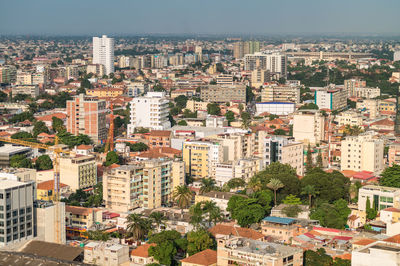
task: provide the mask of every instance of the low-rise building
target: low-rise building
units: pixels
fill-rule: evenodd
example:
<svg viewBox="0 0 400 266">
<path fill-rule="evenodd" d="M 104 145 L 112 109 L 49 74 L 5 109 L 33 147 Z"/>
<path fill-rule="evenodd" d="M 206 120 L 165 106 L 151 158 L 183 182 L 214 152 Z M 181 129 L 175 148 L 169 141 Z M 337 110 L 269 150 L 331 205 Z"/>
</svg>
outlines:
<svg viewBox="0 0 400 266">
<path fill-rule="evenodd" d="M 261 115 L 259 114 L 267 113 L 277 115 L 287 115 L 295 112 L 296 108 L 296 104 L 295 103 L 287 102 L 259 102 L 261 103 L 256 103 L 256 115 Z"/>
<path fill-rule="evenodd" d="M 203 101 L 221 103 L 232 102 L 232 101 L 246 103 L 246 85 L 210 85 L 206 87 L 202 87 L 200 92 L 200 96 Z"/>
<path fill-rule="evenodd" d="M 181 260 L 181 265 L 184 266 L 217 266 L 217 251 L 211 250 L 212 249 L 207 249 Z"/>
<path fill-rule="evenodd" d="M 233 196 L 237 195 L 237 194 L 229 192 L 212 191 L 207 193 L 201 194 L 195 196 L 195 203 L 203 202 L 206 201 L 210 201 L 215 203 L 217 207 L 219 207 L 223 213 L 228 214 L 227 210 L 229 199 Z"/>
<path fill-rule="evenodd" d="M 400 242 L 390 242 L 386 240 L 382 241 L 377 241 L 370 244 L 362 248 L 355 250 L 353 250 L 351 256 L 352 260 L 351 265 L 354 266 L 373 266 L 380 265 L 384 262 L 385 265 L 390 266 L 400 265 L 400 260 L 399 256 L 400 252 Z"/>
<path fill-rule="evenodd" d="M 94 242 L 94 241 L 86 244 L 84 248 L 84 262 L 86 263 L 107 266 L 122 265 L 126 263 L 129 263 L 130 259 L 129 254 L 129 247 L 125 245 L 118 244 L 106 242 Z"/>
<path fill-rule="evenodd" d="M 39 87 L 38 85 L 34 85 L 30 84 L 28 85 L 17 85 L 12 87 L 12 94 L 14 97 L 19 94 L 23 94 L 28 95 L 33 98 L 37 98 L 35 97 L 39 96 Z"/>
<path fill-rule="evenodd" d="M 54 179 L 52 180 L 44 181 L 37 184 L 36 188 L 37 190 L 37 198 L 38 200 L 49 201 L 54 200 L 55 193 L 54 192 L 55 187 L 54 186 Z M 59 191 L 60 195 L 64 194 L 70 191 L 70 189 L 68 185 L 61 183 L 59 185 Z"/>
<path fill-rule="evenodd" d="M 155 242 L 151 244 L 144 244 L 131 251 L 130 256 L 131 265 L 136 266 L 143 266 L 158 262 L 153 258 L 153 257 L 149 255 L 148 251 L 151 246 L 156 246 Z"/>
<path fill-rule="evenodd" d="M 261 97 L 261 101 L 264 102 L 281 102 L 296 103 L 294 104 L 300 103 L 300 88 L 299 86 L 277 85 L 267 85 L 269 86 L 265 86 L 262 90 Z"/>
<path fill-rule="evenodd" d="M 83 237 L 83 233 L 92 228 L 95 224 L 103 222 L 102 214 L 102 210 L 94 208 L 89 208 L 73 206 L 65 206 L 66 228 L 66 236 L 71 238 L 78 237 Z"/>
<path fill-rule="evenodd" d="M 371 185 L 367 185 L 360 188 L 358 194 L 358 211 L 366 211 L 366 204 L 368 197 L 370 201 L 371 207 L 377 210 L 381 210 L 392 207 L 396 208 L 400 208 L 400 189 L 396 188 L 380 186 Z"/>
</svg>

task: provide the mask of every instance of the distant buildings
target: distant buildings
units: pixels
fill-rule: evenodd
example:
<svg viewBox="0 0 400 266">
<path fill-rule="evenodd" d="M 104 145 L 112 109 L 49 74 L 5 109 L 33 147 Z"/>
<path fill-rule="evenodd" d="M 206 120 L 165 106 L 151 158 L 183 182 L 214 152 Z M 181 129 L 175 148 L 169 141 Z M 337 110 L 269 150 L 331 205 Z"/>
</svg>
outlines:
<svg viewBox="0 0 400 266">
<path fill-rule="evenodd" d="M 39 96 L 39 86 L 37 85 L 17 85 L 12 87 L 12 94 L 14 97 L 19 94 L 23 94 L 28 95 L 33 98 L 37 98 L 35 97 Z"/>
<path fill-rule="evenodd" d="M 236 59 L 240 59 L 244 57 L 244 55 L 258 53 L 260 50 L 260 43 L 257 41 L 248 41 L 246 42 L 235 42 L 234 44 L 233 53 L 233 57 Z"/>
<path fill-rule="evenodd" d="M 268 70 L 260 69 L 256 69 L 252 71 L 251 76 L 251 86 L 257 88 L 261 86 L 265 83 L 270 81 L 271 79 L 270 71 Z"/>
<path fill-rule="evenodd" d="M 393 61 L 400 61 L 400 51 L 395 51 L 393 55 Z"/>
<path fill-rule="evenodd" d="M 203 101 L 208 102 L 222 103 L 231 102 L 237 102 L 246 103 L 246 85 L 210 85 L 206 87 L 202 87 L 200 93 L 200 97 Z"/>
<path fill-rule="evenodd" d="M 341 110 L 347 107 L 347 94 L 345 90 L 339 88 L 337 89 L 323 88 L 325 89 L 317 90 L 315 92 L 315 104 L 321 109 L 337 110 Z"/>
<path fill-rule="evenodd" d="M 168 118 L 169 110 L 168 104 L 169 102 L 166 97 L 164 92 L 149 92 L 144 96 L 135 98 L 130 102 L 131 106 L 130 107 L 131 111 L 130 116 L 130 123 L 128 126 L 128 136 L 134 133 L 136 128 L 141 128 L 141 127 L 150 129 L 161 130 L 169 129 L 172 126 Z"/>
<path fill-rule="evenodd" d="M 361 134 L 357 136 L 349 136 L 342 140 L 341 145 L 341 170 L 366 171 L 374 172 L 375 174 L 379 174 L 383 169 L 383 163 L 384 141 L 378 138 L 374 138 L 373 132 L 367 132 Z"/>
<path fill-rule="evenodd" d="M 357 79 L 349 79 L 344 81 L 344 90 L 347 92 L 347 96 L 354 96 L 356 88 L 362 88 L 366 87 L 366 82 L 365 80 Z"/>
<path fill-rule="evenodd" d="M 95 143 L 99 143 L 100 141 L 105 140 L 107 136 L 106 119 L 106 102 L 95 97 L 87 96 L 83 94 L 78 95 L 80 96 L 76 96 L 71 100 L 67 101 L 66 105 L 67 115 L 67 131 L 75 135 L 84 134 L 88 135 Z"/>
<path fill-rule="evenodd" d="M 264 102 L 283 102 L 300 103 L 300 88 L 299 86 L 277 85 L 267 85 L 269 86 L 265 86 L 262 90 L 261 97 L 261 101 Z"/>
<path fill-rule="evenodd" d="M 99 64 L 104 65 L 105 69 L 105 74 L 108 75 L 114 72 L 114 39 L 106 37 L 108 36 L 104 34 L 101 38 L 97 37 L 93 37 L 93 64 Z"/>
<path fill-rule="evenodd" d="M 252 71 L 257 69 L 261 69 L 270 71 L 271 75 L 278 79 L 282 77 L 286 79 L 287 71 L 287 56 L 278 52 L 258 52 L 253 54 L 246 54 L 244 58 L 244 69 L 247 70 Z"/>
<path fill-rule="evenodd" d="M 4 66 L 0 66 L 0 83 L 8 84 L 15 83 L 16 81 L 17 70 L 15 66 L 10 65 L 6 65 Z"/>
</svg>

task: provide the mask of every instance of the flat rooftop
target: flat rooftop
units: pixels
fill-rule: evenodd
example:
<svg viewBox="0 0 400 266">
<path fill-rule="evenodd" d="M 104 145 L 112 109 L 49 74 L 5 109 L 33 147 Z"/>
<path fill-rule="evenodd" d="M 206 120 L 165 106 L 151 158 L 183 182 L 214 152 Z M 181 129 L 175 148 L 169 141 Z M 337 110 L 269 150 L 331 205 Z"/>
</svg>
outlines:
<svg viewBox="0 0 400 266">
<path fill-rule="evenodd" d="M 0 188 L 3 189 L 7 189 L 19 186 L 23 186 L 31 183 L 26 183 L 13 180 L 5 179 L 0 179 Z"/>
<path fill-rule="evenodd" d="M 0 154 L 6 154 L 10 155 L 11 154 L 23 152 L 27 152 L 31 150 L 33 150 L 29 147 L 19 146 L 15 146 L 8 144 L 5 145 L 0 147 Z"/>
</svg>

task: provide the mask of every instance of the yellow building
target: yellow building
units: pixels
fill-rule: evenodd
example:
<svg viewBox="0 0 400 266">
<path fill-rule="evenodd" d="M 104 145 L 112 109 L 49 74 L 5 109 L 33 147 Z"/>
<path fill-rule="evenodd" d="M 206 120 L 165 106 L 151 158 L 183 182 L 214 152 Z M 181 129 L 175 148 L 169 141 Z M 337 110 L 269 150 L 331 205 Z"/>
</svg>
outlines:
<svg viewBox="0 0 400 266">
<path fill-rule="evenodd" d="M 54 180 L 49 180 L 37 184 L 37 199 L 40 200 L 49 201 L 54 199 Z M 60 184 L 60 195 L 69 191 L 69 186 L 65 184 L 61 183 Z"/>
<path fill-rule="evenodd" d="M 124 90 L 120 88 L 96 88 L 94 89 L 88 89 L 86 90 L 86 94 L 90 96 L 103 97 L 116 97 L 121 96 L 124 92 Z"/>
<path fill-rule="evenodd" d="M 89 208 L 73 206 L 66 206 L 65 208 L 66 232 L 67 237 L 83 237 L 83 233 L 85 232 L 94 225 L 102 222 L 102 210 L 93 208 Z"/>
<path fill-rule="evenodd" d="M 97 184 L 97 168 L 95 158 L 94 156 L 80 156 L 78 157 L 64 157 L 60 158 L 60 182 L 70 186 L 71 190 L 74 191 L 80 189 L 91 187 Z"/>
<path fill-rule="evenodd" d="M 385 99 L 387 100 L 382 100 L 379 104 L 379 111 L 386 111 L 395 112 L 396 107 L 396 103 L 395 99 Z"/>
<path fill-rule="evenodd" d="M 185 163 L 185 172 L 190 175 L 195 179 L 200 178 L 207 178 L 215 176 L 215 170 L 216 164 L 223 160 L 223 150 L 222 146 L 218 142 L 206 141 L 185 141 L 183 145 L 183 151 L 182 156 Z"/>
<path fill-rule="evenodd" d="M 207 104 L 208 106 L 209 102 L 201 102 L 192 100 L 188 100 L 186 104 L 186 109 L 188 109 L 192 112 L 195 112 L 201 110 L 207 110 Z"/>
</svg>

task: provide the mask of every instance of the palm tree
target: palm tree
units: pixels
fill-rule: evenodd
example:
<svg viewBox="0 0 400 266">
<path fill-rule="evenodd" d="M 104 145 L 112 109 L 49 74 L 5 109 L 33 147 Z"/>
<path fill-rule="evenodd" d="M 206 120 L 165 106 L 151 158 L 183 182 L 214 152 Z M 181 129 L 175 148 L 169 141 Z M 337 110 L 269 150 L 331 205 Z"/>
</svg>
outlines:
<svg viewBox="0 0 400 266">
<path fill-rule="evenodd" d="M 260 178 L 258 178 L 260 177 L 256 175 L 254 176 L 250 179 L 250 180 L 248 184 L 248 188 L 252 189 L 255 192 L 260 191 L 263 187 L 263 185 Z"/>
<path fill-rule="evenodd" d="M 301 193 L 303 195 L 308 195 L 309 199 L 309 205 L 311 208 L 312 201 L 312 197 L 317 195 L 318 194 L 320 193 L 318 192 L 317 192 L 314 186 L 312 185 L 308 185 L 304 187 Z"/>
<path fill-rule="evenodd" d="M 160 225 L 164 225 L 165 223 L 163 222 L 167 219 L 166 218 L 163 213 L 159 212 L 152 212 L 149 216 L 149 217 L 152 221 L 153 224 L 155 224 L 157 229 L 159 229 Z"/>
<path fill-rule="evenodd" d="M 188 186 L 184 185 L 180 186 L 177 186 L 174 191 L 173 195 L 173 199 L 177 202 L 178 206 L 182 209 L 183 212 L 183 209 L 188 207 L 190 204 L 193 195 Z"/>
<path fill-rule="evenodd" d="M 149 230 L 147 221 L 139 214 L 133 213 L 128 216 L 127 219 L 126 223 L 128 224 L 127 227 L 127 232 L 133 235 L 134 240 L 140 240 L 144 238 L 148 231 Z"/>
<path fill-rule="evenodd" d="M 216 183 L 214 179 L 210 178 L 204 178 L 201 180 L 201 184 L 200 193 L 202 194 L 207 193 L 215 189 L 215 185 Z"/>
<path fill-rule="evenodd" d="M 276 178 L 272 178 L 268 184 L 267 183 L 267 187 L 273 190 L 274 192 L 274 204 L 276 207 L 276 195 L 278 189 L 279 191 L 279 189 L 284 187 L 284 185 L 280 180 Z"/>
</svg>

